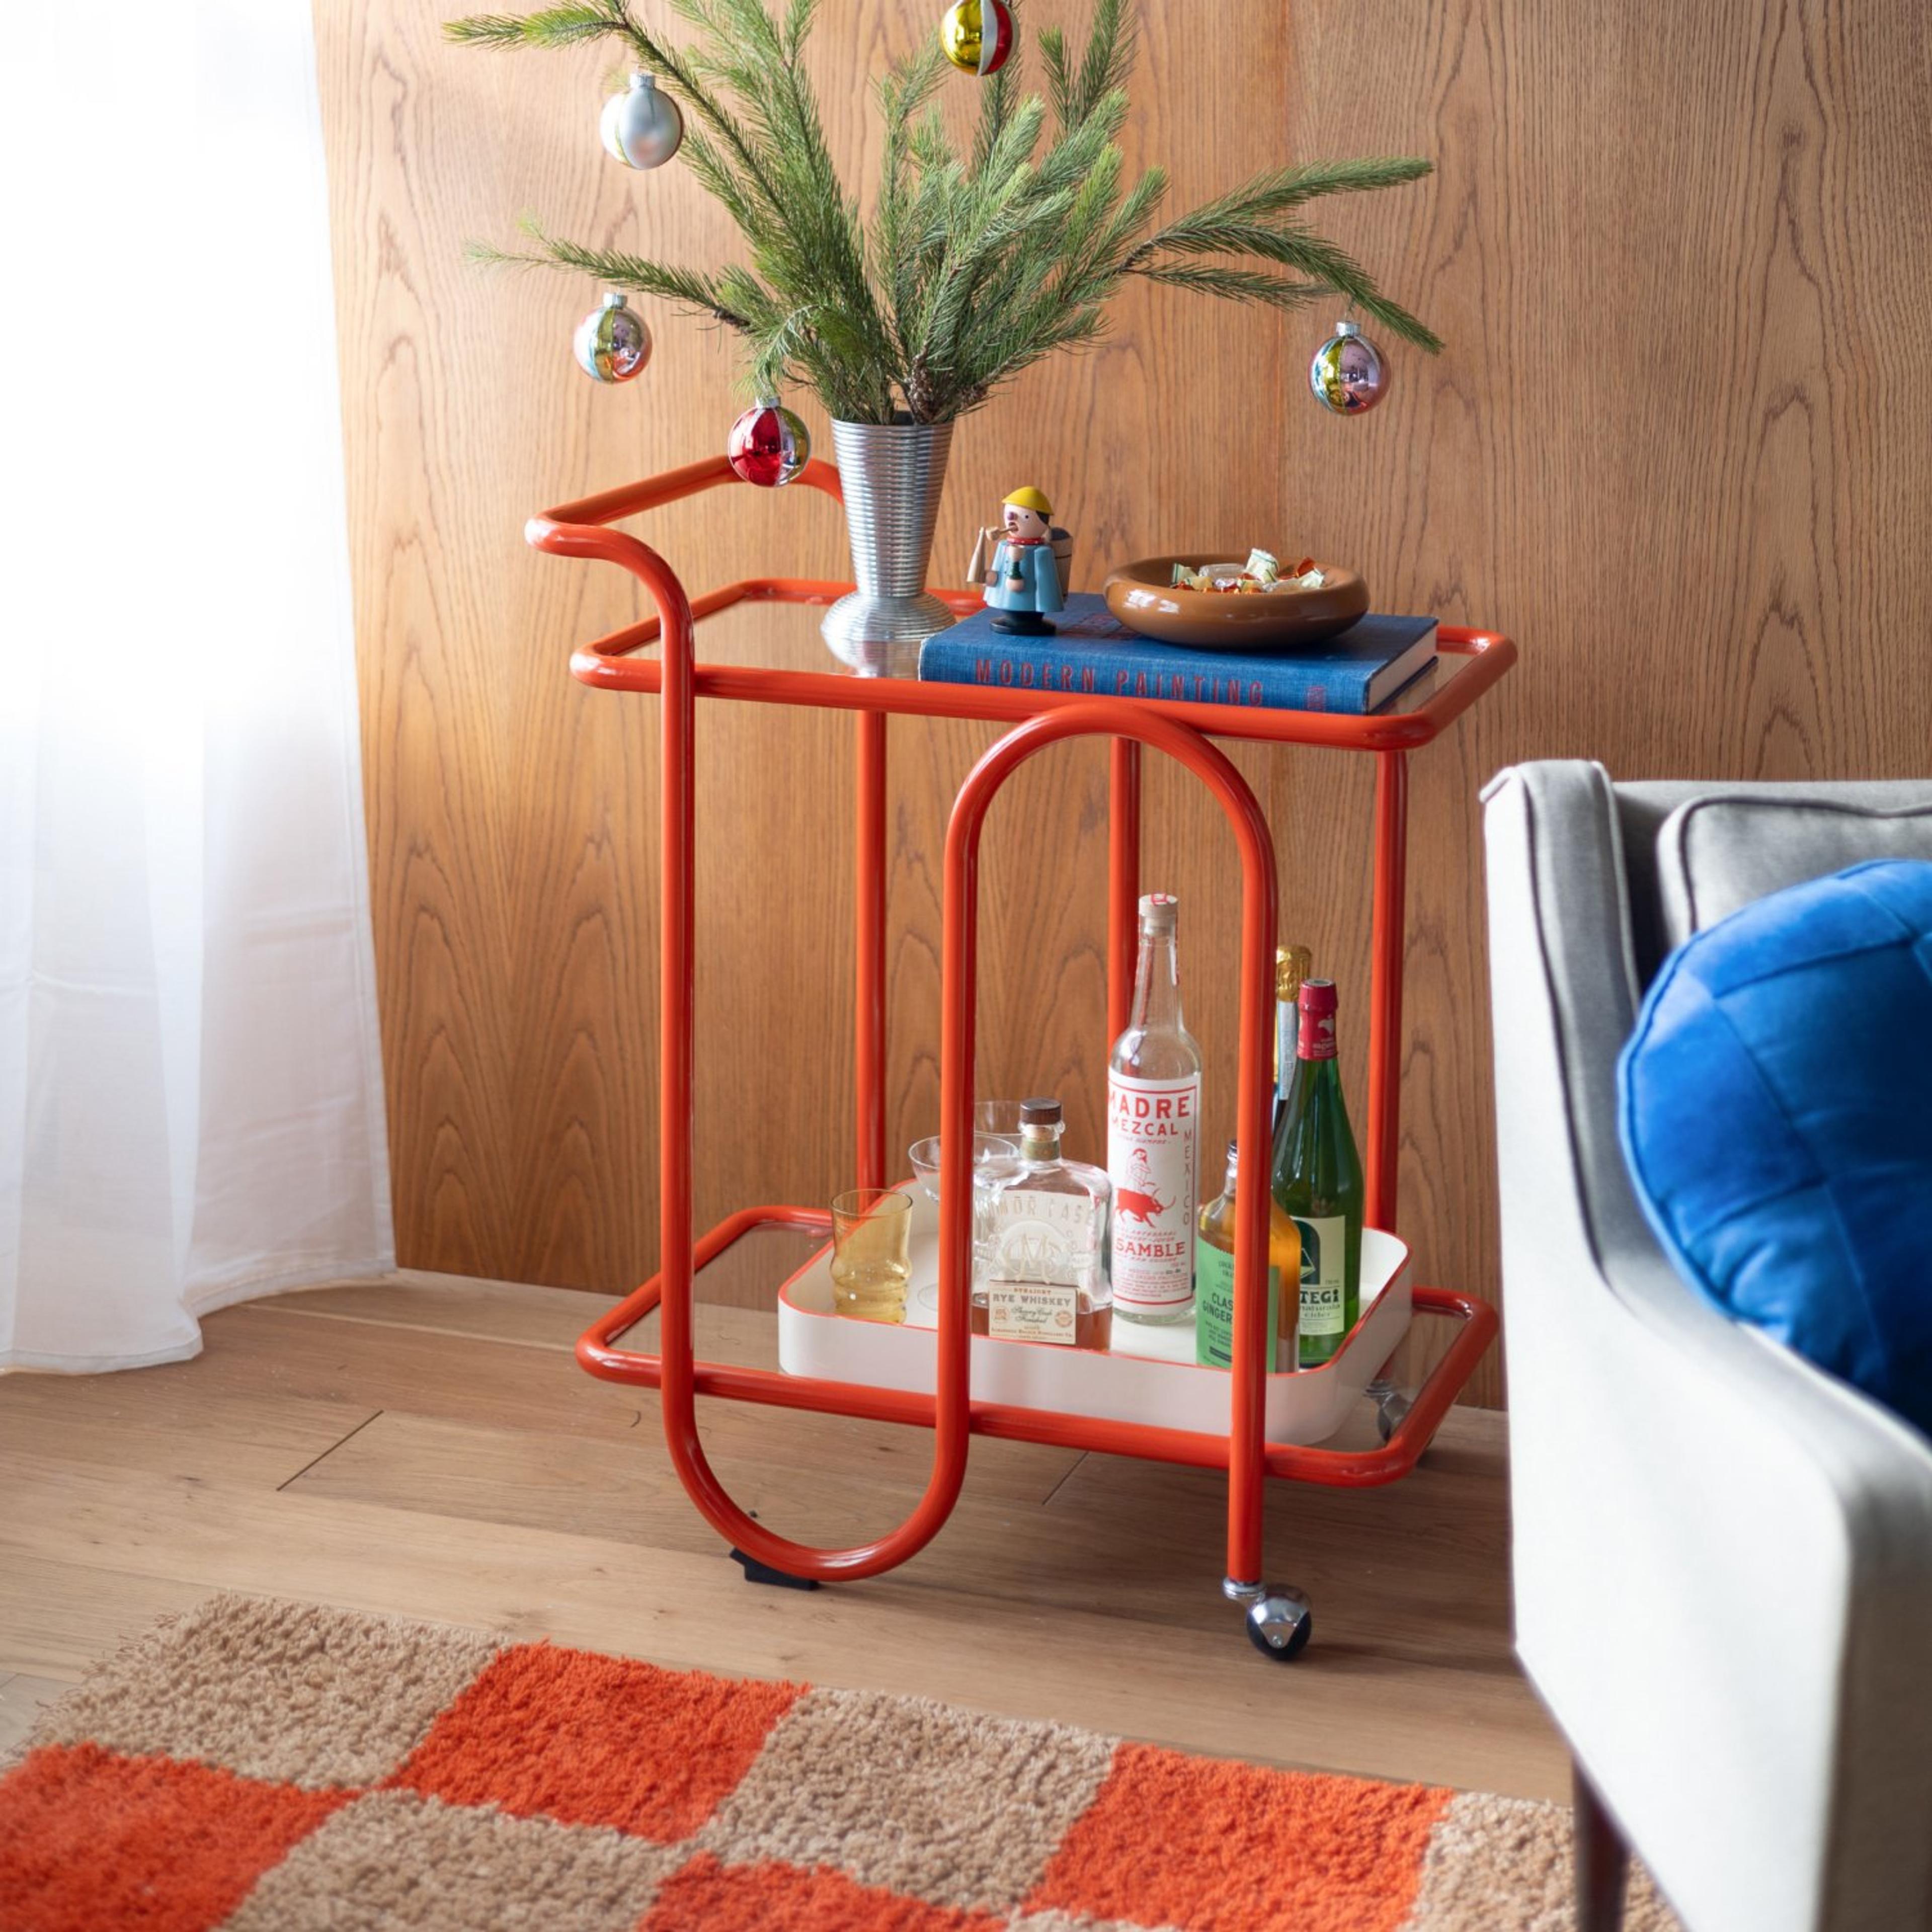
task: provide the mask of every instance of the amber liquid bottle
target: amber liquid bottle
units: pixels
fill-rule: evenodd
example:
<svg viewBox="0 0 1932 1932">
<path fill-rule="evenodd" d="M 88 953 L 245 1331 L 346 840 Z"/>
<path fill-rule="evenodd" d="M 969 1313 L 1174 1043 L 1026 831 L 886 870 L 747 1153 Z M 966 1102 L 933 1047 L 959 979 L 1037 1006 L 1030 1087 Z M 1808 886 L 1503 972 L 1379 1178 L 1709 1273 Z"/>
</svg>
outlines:
<svg viewBox="0 0 1932 1932">
<path fill-rule="evenodd" d="M 1238 1143 L 1230 1140 L 1222 1192 L 1201 1210 L 1196 1250 L 1196 1360 L 1204 1366 L 1232 1367 Z M 1270 1200 L 1268 1256 L 1268 1331 L 1273 1341 L 1268 1366 L 1276 1372 L 1298 1367 L 1298 1348 L 1300 1245 L 1295 1222 L 1277 1204 Z"/>
<path fill-rule="evenodd" d="M 1304 1368 L 1318 1366 L 1331 1358 L 1358 1318 L 1364 1186 L 1363 1171 L 1347 1114 L 1336 1056 L 1336 992 L 1332 982 L 1313 979 L 1304 982 L 1299 996 L 1300 1024 L 1293 1078 L 1275 1137 L 1273 1180 L 1274 1200 L 1294 1221 L 1300 1238 L 1300 1362 Z"/>
</svg>

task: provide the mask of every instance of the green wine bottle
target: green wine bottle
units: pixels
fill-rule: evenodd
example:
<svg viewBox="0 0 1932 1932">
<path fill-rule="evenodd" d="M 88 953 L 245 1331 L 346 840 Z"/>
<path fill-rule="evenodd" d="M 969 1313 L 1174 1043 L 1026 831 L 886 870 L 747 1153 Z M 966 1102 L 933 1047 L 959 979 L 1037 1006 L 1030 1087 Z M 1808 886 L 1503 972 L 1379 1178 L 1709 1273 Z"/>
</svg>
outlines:
<svg viewBox="0 0 1932 1932">
<path fill-rule="evenodd" d="M 1332 981 L 1306 979 L 1300 988 L 1298 1037 L 1293 1077 L 1280 1114 L 1274 1145 L 1273 1190 L 1276 1202 L 1295 1222 L 1300 1236 L 1300 1306 L 1299 1364 L 1303 1369 L 1318 1366 L 1332 1358 L 1358 1318 L 1364 1187 L 1362 1168 L 1348 1118 L 1336 1054 L 1336 991 Z"/>
</svg>

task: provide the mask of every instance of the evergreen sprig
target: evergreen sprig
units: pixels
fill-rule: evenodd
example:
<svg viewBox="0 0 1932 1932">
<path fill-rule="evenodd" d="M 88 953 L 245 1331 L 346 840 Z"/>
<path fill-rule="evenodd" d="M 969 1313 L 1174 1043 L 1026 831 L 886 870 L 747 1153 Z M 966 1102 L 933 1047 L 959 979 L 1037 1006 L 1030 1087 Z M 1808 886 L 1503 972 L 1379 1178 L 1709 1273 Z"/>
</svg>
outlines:
<svg viewBox="0 0 1932 1932">
<path fill-rule="evenodd" d="M 1130 278 L 1282 310 L 1338 297 L 1399 338 L 1433 353 L 1441 342 L 1419 319 L 1384 295 L 1348 252 L 1304 225 L 1300 211 L 1329 194 L 1380 190 L 1422 178 L 1431 164 L 1418 158 L 1369 158 L 1273 170 L 1156 227 L 1168 180 L 1157 166 L 1130 180 L 1119 144 L 1137 46 L 1130 0 L 1096 0 L 1087 41 L 1076 56 L 1057 28 L 1036 36 L 1044 94 L 1022 92 L 1022 47 L 980 87 L 980 110 L 970 143 L 956 142 L 934 99 L 949 69 L 934 38 L 886 74 L 875 90 L 885 135 L 879 190 L 868 224 L 840 179 L 802 58 L 820 0 L 668 0 L 692 37 L 674 47 L 640 22 L 626 0 L 567 0 L 526 15 L 484 14 L 448 22 L 448 38 L 469 44 L 557 48 L 616 40 L 685 106 L 690 124 L 680 154 L 739 228 L 750 260 L 708 274 L 572 241 L 526 224 L 527 248 L 472 248 L 476 260 L 578 271 L 730 328 L 743 338 L 749 382 L 761 393 L 803 384 L 836 418 L 864 422 L 947 421 L 979 406 L 999 385 L 1048 355 L 1088 346 L 1105 332 L 1108 304 Z"/>
</svg>

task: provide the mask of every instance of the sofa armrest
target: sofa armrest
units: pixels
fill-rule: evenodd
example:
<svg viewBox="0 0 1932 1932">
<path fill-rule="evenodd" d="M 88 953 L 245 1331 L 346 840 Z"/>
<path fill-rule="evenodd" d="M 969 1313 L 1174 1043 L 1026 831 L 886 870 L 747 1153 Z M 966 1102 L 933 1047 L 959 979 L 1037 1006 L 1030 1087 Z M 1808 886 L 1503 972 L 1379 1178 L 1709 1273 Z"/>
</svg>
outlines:
<svg viewBox="0 0 1932 1932">
<path fill-rule="evenodd" d="M 1724 1318 L 1678 1280 L 1644 1225 L 1616 1144 L 1615 1055 L 1631 1026 L 1636 992 L 1614 795 L 1600 767 L 1566 764 L 1523 767 L 1491 787 L 1486 819 L 1510 1407 L 1517 1643 L 1528 1671 L 1608 1802 L 1696 1932 L 1863 1932 L 1932 1921 L 1932 1725 L 1899 1718 L 1932 1709 L 1932 1450 L 1906 1426 L 1756 1333 Z"/>
</svg>

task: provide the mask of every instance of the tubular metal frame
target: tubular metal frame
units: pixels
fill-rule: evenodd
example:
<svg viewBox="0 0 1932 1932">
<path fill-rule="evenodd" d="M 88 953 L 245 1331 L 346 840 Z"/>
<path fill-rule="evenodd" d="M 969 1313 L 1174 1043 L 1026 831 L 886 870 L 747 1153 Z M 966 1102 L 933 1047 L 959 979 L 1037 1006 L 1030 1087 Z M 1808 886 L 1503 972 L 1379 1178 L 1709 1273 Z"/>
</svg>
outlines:
<svg viewBox="0 0 1932 1932">
<path fill-rule="evenodd" d="M 973 1432 L 1227 1470 L 1228 1476 L 1228 1580 L 1243 1589 L 1260 1586 L 1264 1484 L 1269 1475 L 1347 1487 L 1383 1484 L 1412 1469 L 1497 1331 L 1495 1311 L 1480 1298 L 1426 1286 L 1413 1291 L 1417 1310 L 1460 1320 L 1460 1330 L 1385 1442 L 1376 1450 L 1346 1451 L 1265 1441 L 1267 1188 L 1242 1188 L 1237 1202 L 1234 1353 L 1228 1433 L 1206 1434 L 972 1400 L 970 1390 L 970 1156 L 976 1006 L 979 849 L 986 810 L 1002 784 L 1035 753 L 1069 737 L 1110 739 L 1108 1005 L 1110 1038 L 1127 1024 L 1136 953 L 1142 746 L 1152 746 L 1186 766 L 1214 795 L 1234 833 L 1243 872 L 1238 1141 L 1243 1172 L 1266 1166 L 1276 905 L 1274 842 L 1252 792 L 1211 736 L 1369 751 L 1377 755 L 1366 1219 L 1392 1231 L 1396 1215 L 1408 752 L 1432 740 L 1509 669 L 1516 653 L 1506 637 L 1444 626 L 1440 649 L 1475 660 L 1414 711 L 1362 717 L 697 663 L 693 632 L 698 620 L 743 601 L 830 604 L 851 585 L 766 577 L 744 580 L 692 599 L 663 558 L 613 522 L 737 479 L 717 457 L 532 518 L 526 536 L 539 550 L 618 563 L 644 585 L 657 613 L 577 650 L 572 674 L 596 688 L 656 692 L 662 698 L 663 820 L 659 1271 L 581 1337 L 577 1357 L 592 1375 L 658 1390 L 673 1465 L 701 1514 L 739 1552 L 767 1568 L 811 1580 L 858 1580 L 894 1568 L 930 1542 L 957 1502 Z M 958 794 L 949 827 L 944 870 L 940 1260 L 935 1394 L 928 1396 L 696 1360 L 691 1331 L 694 1274 L 750 1232 L 765 1226 L 829 1234 L 825 1210 L 784 1205 L 747 1208 L 694 1238 L 691 1205 L 695 702 L 700 697 L 850 710 L 856 714 L 856 1170 L 860 1185 L 885 1184 L 886 720 L 893 714 L 988 719 L 1013 726 L 980 759 Z M 905 1424 L 934 1430 L 934 1456 L 925 1494 L 898 1529 L 862 1546 L 823 1550 L 779 1537 L 740 1508 L 710 1467 L 696 1426 L 700 1394 Z M 623 1348 L 621 1337 L 655 1310 L 662 1314 L 658 1354 Z M 836 470 L 814 459 L 797 480 L 839 500 Z M 975 592 L 938 593 L 962 615 L 979 606 Z"/>
</svg>

